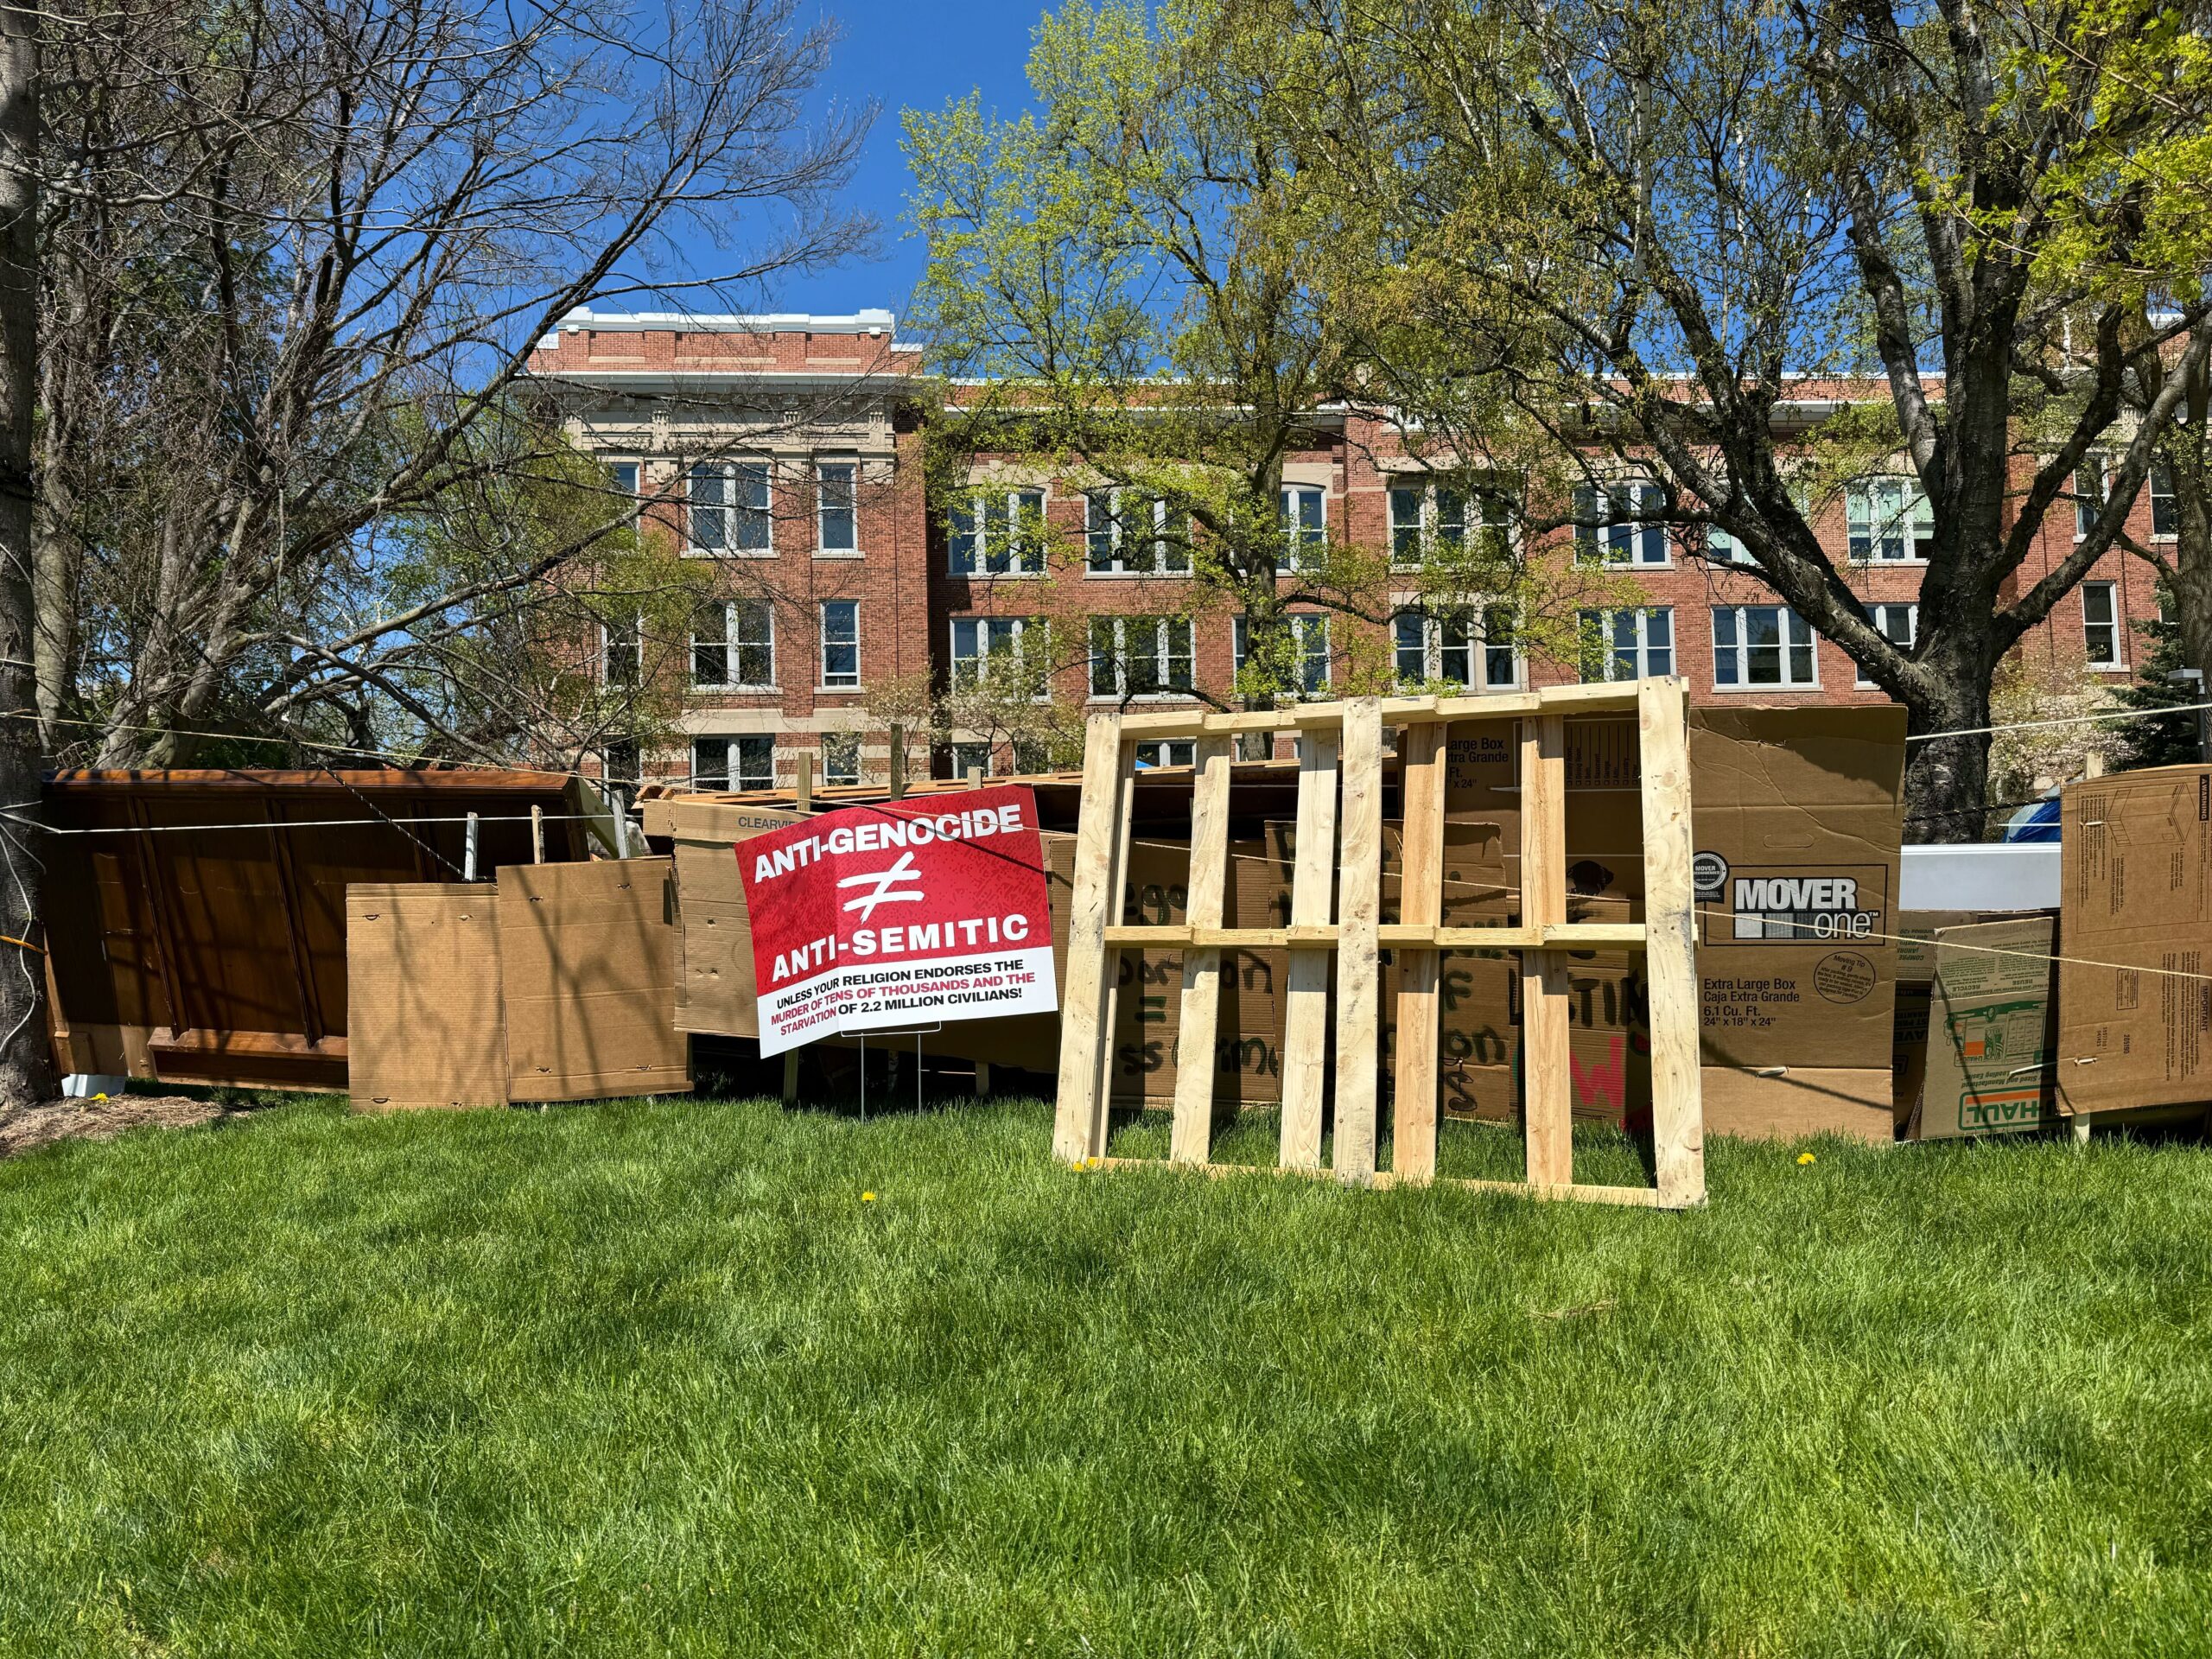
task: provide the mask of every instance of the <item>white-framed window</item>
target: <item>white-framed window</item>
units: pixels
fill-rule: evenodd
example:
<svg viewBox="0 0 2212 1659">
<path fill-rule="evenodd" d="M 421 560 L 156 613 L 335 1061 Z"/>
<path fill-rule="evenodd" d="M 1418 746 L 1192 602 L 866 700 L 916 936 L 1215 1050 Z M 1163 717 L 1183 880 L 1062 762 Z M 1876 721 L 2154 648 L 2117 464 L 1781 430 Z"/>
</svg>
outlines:
<svg viewBox="0 0 2212 1659">
<path fill-rule="evenodd" d="M 704 790 L 762 790 L 774 787 L 774 738 L 770 734 L 730 737 L 696 737 L 692 741 L 691 783 L 694 788 Z"/>
<path fill-rule="evenodd" d="M 816 463 L 817 550 L 826 553 L 856 553 L 856 500 L 858 461 L 851 460 L 820 460 Z"/>
<path fill-rule="evenodd" d="M 1496 491 L 1472 491 L 1454 483 L 1408 481 L 1392 485 L 1389 491 L 1391 563 L 1400 569 L 1418 568 L 1436 548 L 1456 551 L 1465 545 L 1471 525 L 1476 530 L 1486 550 L 1497 555 L 1510 549 L 1512 529 L 1512 509 L 1506 497 Z"/>
<path fill-rule="evenodd" d="M 1290 629 L 1295 652 L 1297 688 L 1302 695 L 1311 696 L 1325 691 L 1332 679 L 1329 617 L 1319 613 L 1293 613 L 1284 618 Z M 1249 656 L 1249 619 L 1241 615 L 1232 619 L 1232 648 L 1235 671 L 1241 677 Z"/>
<path fill-rule="evenodd" d="M 2088 537 L 2105 503 L 2105 466 L 2101 457 L 2092 456 L 2083 461 L 2075 471 L 2072 493 L 2075 505 L 2075 541 L 2079 542 Z"/>
<path fill-rule="evenodd" d="M 1707 525 L 1706 539 L 1706 556 L 1712 562 L 1727 563 L 1751 563 L 1750 556 L 1738 538 L 1717 524 Z"/>
<path fill-rule="evenodd" d="M 1659 607 L 1580 611 L 1579 620 L 1583 651 L 1581 667 L 1583 681 L 1629 680 L 1645 676 L 1664 677 L 1674 672 L 1675 657 L 1672 607 Z"/>
<path fill-rule="evenodd" d="M 1169 696 L 1191 690 L 1195 682 L 1194 622 L 1187 618 L 1152 616 L 1095 617 L 1090 623 L 1090 695 L 1094 697 Z"/>
<path fill-rule="evenodd" d="M 2084 625 L 2086 654 L 2091 667 L 2116 671 L 2125 666 L 2121 648 L 2120 618 L 2115 582 L 2085 582 L 2080 585 Z"/>
<path fill-rule="evenodd" d="M 1016 738 L 1013 744 L 1013 765 L 1016 774 L 1037 774 L 1052 770 L 1049 747 L 1044 741 L 1033 738 Z"/>
<path fill-rule="evenodd" d="M 2149 473 L 2148 486 L 2151 500 L 2152 531 L 2154 539 L 2173 540 L 2178 533 L 2178 509 L 2171 464 L 2164 460 L 2153 461 Z"/>
<path fill-rule="evenodd" d="M 1135 765 L 1144 767 L 1190 766 L 1195 765 L 1195 739 L 1147 741 L 1133 746 Z"/>
<path fill-rule="evenodd" d="M 607 685 L 636 686 L 643 680 L 643 645 L 642 619 L 635 614 L 602 621 L 601 626 L 602 678 Z"/>
<path fill-rule="evenodd" d="M 992 745 L 988 742 L 955 742 L 950 746 L 951 777 L 957 779 L 964 779 L 973 771 L 988 777 L 991 772 Z"/>
<path fill-rule="evenodd" d="M 757 461 L 701 461 L 690 467 L 687 486 L 687 524 L 690 552 L 696 556 L 765 555 L 772 550 L 769 464 Z"/>
<path fill-rule="evenodd" d="M 1666 493 L 1657 483 L 1627 480 L 1608 486 L 1601 498 L 1595 487 L 1582 485 L 1574 490 L 1576 556 L 1584 562 L 1620 566 L 1665 566 L 1669 562 L 1669 540 L 1664 518 L 1649 516 L 1663 513 Z"/>
<path fill-rule="evenodd" d="M 1192 568 L 1189 516 L 1164 499 L 1144 495 L 1132 489 L 1091 490 L 1085 497 L 1086 571 L 1092 575 L 1188 575 Z"/>
<path fill-rule="evenodd" d="M 955 686 L 974 686 L 991 677 L 995 664 L 1019 677 L 1026 667 L 1025 649 L 1033 628 L 1040 640 L 1046 625 L 1043 620 L 1007 617 L 956 617 L 950 620 L 950 677 Z"/>
<path fill-rule="evenodd" d="M 826 785 L 858 785 L 861 781 L 861 738 L 856 733 L 830 733 L 823 734 L 822 741 L 823 779 Z"/>
<path fill-rule="evenodd" d="M 1857 480 L 1847 486 L 1845 493 L 1849 560 L 1860 563 L 1924 562 L 1932 554 L 1934 540 L 1932 507 L 1916 480 L 1899 475 Z"/>
<path fill-rule="evenodd" d="M 1810 626 L 1786 606 L 1715 607 L 1713 614 L 1715 687 L 1817 687 L 1817 663 Z"/>
<path fill-rule="evenodd" d="M 775 686 L 773 607 L 769 601 L 755 600 L 713 604 L 702 608 L 695 620 L 692 643 L 692 677 L 695 686 L 772 690 Z"/>
<path fill-rule="evenodd" d="M 1870 603 L 1865 607 L 1867 618 L 1878 632 L 1901 649 L 1910 651 L 1916 640 L 1916 604 L 1907 602 Z M 1878 684 L 1860 669 L 1856 671 L 1855 684 L 1861 689 L 1872 688 Z"/>
<path fill-rule="evenodd" d="M 1410 608 L 1396 613 L 1392 622 L 1395 663 L 1400 680 L 1414 687 L 1440 679 L 1478 691 L 1517 690 L 1520 675 L 1513 612 L 1509 606 L 1491 605 L 1476 611 L 1457 610 L 1437 615 Z"/>
<path fill-rule="evenodd" d="M 1279 517 L 1286 543 L 1284 568 L 1295 570 L 1319 567 L 1325 556 L 1327 535 L 1325 489 L 1316 486 L 1285 485 L 1281 489 Z"/>
<path fill-rule="evenodd" d="M 948 533 L 949 572 L 952 575 L 1042 575 L 1045 569 L 1045 493 L 1039 489 L 972 491 L 952 508 Z"/>
<path fill-rule="evenodd" d="M 820 607 L 821 624 L 822 686 L 825 689 L 856 689 L 861 685 L 858 603 L 851 600 L 823 601 Z"/>
<path fill-rule="evenodd" d="M 610 487 L 618 512 L 633 515 L 639 511 L 641 492 L 642 467 L 637 459 L 609 459 L 606 461 Z"/>
</svg>

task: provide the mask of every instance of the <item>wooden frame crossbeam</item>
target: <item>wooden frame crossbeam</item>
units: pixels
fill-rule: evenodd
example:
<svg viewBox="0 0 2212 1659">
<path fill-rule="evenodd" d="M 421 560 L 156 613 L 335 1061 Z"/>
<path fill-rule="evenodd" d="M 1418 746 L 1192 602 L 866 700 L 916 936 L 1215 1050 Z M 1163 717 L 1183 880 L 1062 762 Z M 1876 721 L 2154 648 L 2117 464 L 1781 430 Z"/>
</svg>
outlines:
<svg viewBox="0 0 2212 1659">
<path fill-rule="evenodd" d="M 1184 950 L 1179 1052 L 1201 1058 L 1177 1069 L 1171 1161 L 1216 1174 L 1245 1168 L 1211 1163 L 1212 1073 L 1224 949 L 1287 949 L 1280 1171 L 1322 1173 L 1325 1065 L 1334 1035 L 1334 1177 L 1375 1186 L 1436 1181 L 1440 952 L 1454 948 L 1517 951 L 1523 988 L 1522 1039 L 1527 1179 L 1452 1183 L 1543 1197 L 1677 1209 L 1704 1200 L 1685 681 L 1667 677 L 1483 696 L 1370 698 L 1242 714 L 1096 712 L 1089 716 L 1071 919 L 1054 1155 L 1116 1168 L 1143 1162 L 1105 1156 L 1119 950 L 1166 946 Z M 1624 950 L 1646 956 L 1656 1183 L 1652 1188 L 1585 1185 L 1573 1180 L 1568 957 L 1574 952 Z M 1632 711 L 1639 721 L 1644 842 L 1644 922 L 1580 924 L 1567 921 L 1565 725 L 1568 715 Z M 1518 721 L 1522 818 L 1520 923 L 1511 927 L 1447 927 L 1441 923 L 1447 725 L 1500 718 Z M 1302 733 L 1290 921 L 1282 928 L 1224 927 L 1231 739 L 1244 732 Z M 1180 926 L 1128 926 L 1118 921 L 1131 832 L 1135 742 L 1165 737 L 1196 739 L 1187 922 Z M 1382 757 L 1389 729 L 1402 729 L 1401 920 L 1382 925 Z M 1378 1071 L 1382 1010 L 1379 950 L 1395 950 L 1403 968 L 1395 1005 L 1394 1168 L 1379 1170 Z"/>
</svg>

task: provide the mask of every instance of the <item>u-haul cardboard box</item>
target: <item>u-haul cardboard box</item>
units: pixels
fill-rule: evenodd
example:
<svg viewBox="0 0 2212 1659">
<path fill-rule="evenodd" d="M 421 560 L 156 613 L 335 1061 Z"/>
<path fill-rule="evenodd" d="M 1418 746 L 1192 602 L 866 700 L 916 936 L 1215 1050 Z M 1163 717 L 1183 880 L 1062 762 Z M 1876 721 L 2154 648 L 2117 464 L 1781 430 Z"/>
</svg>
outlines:
<svg viewBox="0 0 2212 1659">
<path fill-rule="evenodd" d="M 2035 1130 L 2056 1122 L 2052 1061 L 2056 1007 L 2053 948 L 2056 918 L 2046 914 L 1939 930 L 1936 935 L 1936 970 L 1930 996 L 1924 1069 L 1913 1130 L 1915 1138 L 1927 1140 Z"/>
<path fill-rule="evenodd" d="M 2212 767 L 2180 766 L 2114 774 L 2066 786 L 2062 794 L 2063 887 L 2060 927 L 2065 947 L 2060 977 L 2056 1081 L 2059 1102 L 2069 1114 L 2198 1103 L 2212 1095 Z"/>
</svg>

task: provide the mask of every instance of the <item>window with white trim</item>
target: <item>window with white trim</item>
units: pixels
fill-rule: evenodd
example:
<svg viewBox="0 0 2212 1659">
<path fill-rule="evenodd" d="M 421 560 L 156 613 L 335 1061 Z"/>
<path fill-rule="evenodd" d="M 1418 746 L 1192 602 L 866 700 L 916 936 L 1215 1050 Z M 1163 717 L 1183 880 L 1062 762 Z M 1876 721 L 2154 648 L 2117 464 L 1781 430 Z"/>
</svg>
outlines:
<svg viewBox="0 0 2212 1659">
<path fill-rule="evenodd" d="M 971 772 L 990 776 L 992 745 L 988 742 L 955 742 L 950 746 L 951 778 L 965 779 Z"/>
<path fill-rule="evenodd" d="M 1808 624 L 1788 607 L 1777 606 L 1715 607 L 1713 612 L 1715 687 L 1817 687 L 1817 667 L 1812 632 Z"/>
<path fill-rule="evenodd" d="M 1174 739 L 1141 741 L 1134 746 L 1135 764 L 1143 767 L 1191 766 L 1195 765 L 1195 739 Z"/>
<path fill-rule="evenodd" d="M 1475 612 L 1459 609 L 1435 615 L 1416 609 L 1402 610 L 1393 617 L 1393 647 L 1398 678 L 1411 687 L 1440 680 L 1483 692 L 1518 689 L 1520 672 L 1512 607 L 1493 604 Z"/>
<path fill-rule="evenodd" d="M 1916 480 L 1898 475 L 1857 480 L 1847 486 L 1845 493 L 1849 560 L 1861 563 L 1925 561 L 1932 553 L 1934 543 L 1932 507 Z"/>
<path fill-rule="evenodd" d="M 2075 504 L 2075 541 L 2079 542 L 2088 537 L 2105 504 L 2106 484 L 2104 462 L 2101 458 L 2093 457 L 2078 465 L 2074 476 L 2072 494 Z"/>
<path fill-rule="evenodd" d="M 826 785 L 858 785 L 861 781 L 861 740 L 859 734 L 830 733 L 823 735 L 822 741 L 823 778 Z"/>
<path fill-rule="evenodd" d="M 1393 484 L 1389 492 L 1391 561 L 1395 568 L 1417 568 L 1436 550 L 1454 553 L 1465 546 L 1471 524 L 1476 528 L 1483 551 L 1493 556 L 1503 556 L 1511 546 L 1513 511 L 1508 498 L 1494 489 L 1472 491 L 1456 484 L 1428 482 Z"/>
<path fill-rule="evenodd" d="M 642 681 L 643 648 L 642 618 L 633 615 L 601 622 L 601 662 L 603 683 L 610 685 L 635 686 Z"/>
<path fill-rule="evenodd" d="M 1165 499 L 1128 489 L 1094 490 L 1085 495 L 1086 570 L 1091 575 L 1188 575 L 1192 567 L 1189 515 Z"/>
<path fill-rule="evenodd" d="M 949 570 L 950 575 L 1042 575 L 1045 569 L 1045 493 L 1039 489 L 1008 489 L 973 491 L 952 508 L 948 533 Z"/>
<path fill-rule="evenodd" d="M 693 788 L 703 790 L 764 790 L 774 787 L 774 737 L 764 734 L 734 737 L 701 737 L 693 739 L 691 782 Z"/>
<path fill-rule="evenodd" d="M 1868 620 L 1878 632 L 1902 650 L 1910 651 L 1916 640 L 1916 604 L 1906 602 L 1866 604 L 1865 608 Z M 1866 676 L 1862 667 L 1856 671 L 1855 684 L 1861 689 L 1876 687 L 1878 683 Z"/>
<path fill-rule="evenodd" d="M 772 550 L 770 468 L 766 461 L 696 462 L 688 472 L 687 517 L 689 550 L 695 555 L 765 554 Z"/>
<path fill-rule="evenodd" d="M 856 528 L 856 496 L 858 462 L 854 461 L 820 461 L 816 467 L 818 550 L 830 553 L 857 551 Z"/>
<path fill-rule="evenodd" d="M 1032 629 L 1038 630 L 1037 638 L 1043 640 L 1044 620 L 1008 617 L 956 617 L 950 620 L 950 677 L 954 686 L 976 686 L 994 677 L 1018 681 L 1026 671 L 1025 640 Z M 1049 689 L 1040 688 L 1040 696 Z"/>
<path fill-rule="evenodd" d="M 861 683 L 857 601 L 842 600 L 821 602 L 822 686 L 826 689 L 857 689 Z"/>
<path fill-rule="evenodd" d="M 2152 533 L 2155 539 L 2171 540 L 2177 537 L 2178 530 L 2178 511 L 2171 466 L 2168 461 L 2154 461 L 2149 472 L 2148 485 L 2151 500 Z"/>
<path fill-rule="evenodd" d="M 1751 563 L 1749 554 L 1738 538 L 1717 524 L 1707 525 L 1705 556 L 1714 563 Z"/>
<path fill-rule="evenodd" d="M 1663 566 L 1669 563 L 1669 539 L 1664 518 L 1646 516 L 1664 513 L 1665 491 L 1656 483 L 1630 480 L 1608 486 L 1602 504 L 1596 488 L 1585 485 L 1574 490 L 1576 557 L 1586 563 L 1621 566 Z"/>
<path fill-rule="evenodd" d="M 1313 696 L 1324 692 L 1332 682 L 1329 617 L 1319 613 L 1292 613 L 1284 618 L 1290 632 L 1296 685 L 1302 696 Z M 1235 672 L 1242 676 L 1249 657 L 1249 619 L 1241 615 L 1232 619 L 1232 647 Z"/>
<path fill-rule="evenodd" d="M 1580 611 L 1579 620 L 1582 647 L 1582 678 L 1586 682 L 1630 680 L 1645 676 L 1663 677 L 1674 673 L 1673 608 L 1662 607 Z"/>
<path fill-rule="evenodd" d="M 640 463 L 634 459 L 607 461 L 610 487 L 615 500 L 613 505 L 618 512 L 633 515 L 638 511 L 642 474 Z"/>
<path fill-rule="evenodd" d="M 1327 538 L 1325 490 L 1319 486 L 1286 485 L 1281 488 L 1279 518 L 1286 544 L 1284 569 L 1295 570 L 1318 568 L 1325 561 Z"/>
<path fill-rule="evenodd" d="M 1195 681 L 1194 622 L 1185 618 L 1133 616 L 1093 618 L 1090 626 L 1090 695 L 1095 697 L 1164 696 L 1190 691 Z"/>
<path fill-rule="evenodd" d="M 2113 582 L 2085 582 L 2080 585 L 2084 623 L 2086 654 L 2090 666 L 2101 669 L 2123 668 L 2117 586 Z"/>
<path fill-rule="evenodd" d="M 695 620 L 691 648 L 693 683 L 697 686 L 769 690 L 775 687 L 773 607 L 768 601 L 742 601 L 703 607 Z"/>
</svg>

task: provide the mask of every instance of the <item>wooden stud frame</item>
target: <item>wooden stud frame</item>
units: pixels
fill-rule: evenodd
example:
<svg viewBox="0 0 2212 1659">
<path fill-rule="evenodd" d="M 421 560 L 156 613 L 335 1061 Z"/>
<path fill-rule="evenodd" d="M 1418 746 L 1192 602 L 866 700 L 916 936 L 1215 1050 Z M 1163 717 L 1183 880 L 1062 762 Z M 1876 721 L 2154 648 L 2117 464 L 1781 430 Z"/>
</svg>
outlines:
<svg viewBox="0 0 2212 1659">
<path fill-rule="evenodd" d="M 1324 1073 L 1332 1028 L 1329 952 L 1336 961 L 1334 1176 L 1366 1185 L 1436 1183 L 1440 951 L 1453 948 L 1512 949 L 1521 952 L 1526 1180 L 1446 1183 L 1548 1198 L 1676 1210 L 1705 1199 L 1685 681 L 1669 677 L 1484 696 L 1356 699 L 1256 713 L 1094 713 L 1089 716 L 1068 947 L 1054 1156 L 1071 1164 L 1142 1165 L 1106 1156 L 1116 987 L 1120 950 L 1179 945 L 1184 950 L 1179 1052 L 1212 1054 L 1224 949 L 1288 948 L 1280 1171 L 1321 1173 Z M 1572 1171 L 1567 953 L 1594 949 L 1642 950 L 1646 956 L 1656 1183 L 1649 1188 L 1576 1184 Z M 1646 920 L 1578 925 L 1567 920 L 1565 721 L 1570 714 L 1634 711 L 1639 719 Z M 1522 799 L 1522 908 L 1516 928 L 1441 926 L 1446 729 L 1452 722 L 1517 720 Z M 1287 731 L 1303 734 L 1290 924 L 1275 929 L 1223 927 L 1231 743 L 1238 733 Z M 1180 926 L 1122 926 L 1117 918 L 1131 835 L 1135 744 L 1164 737 L 1197 740 L 1187 922 Z M 1217 1175 L 1245 1171 L 1211 1162 L 1213 1079 L 1209 1064 L 1178 1069 L 1170 1161 Z M 1386 731 L 1403 729 L 1401 921 L 1381 925 L 1382 782 Z M 1377 1169 L 1381 949 L 1399 950 L 1404 971 L 1395 1003 L 1394 1169 Z"/>
</svg>

